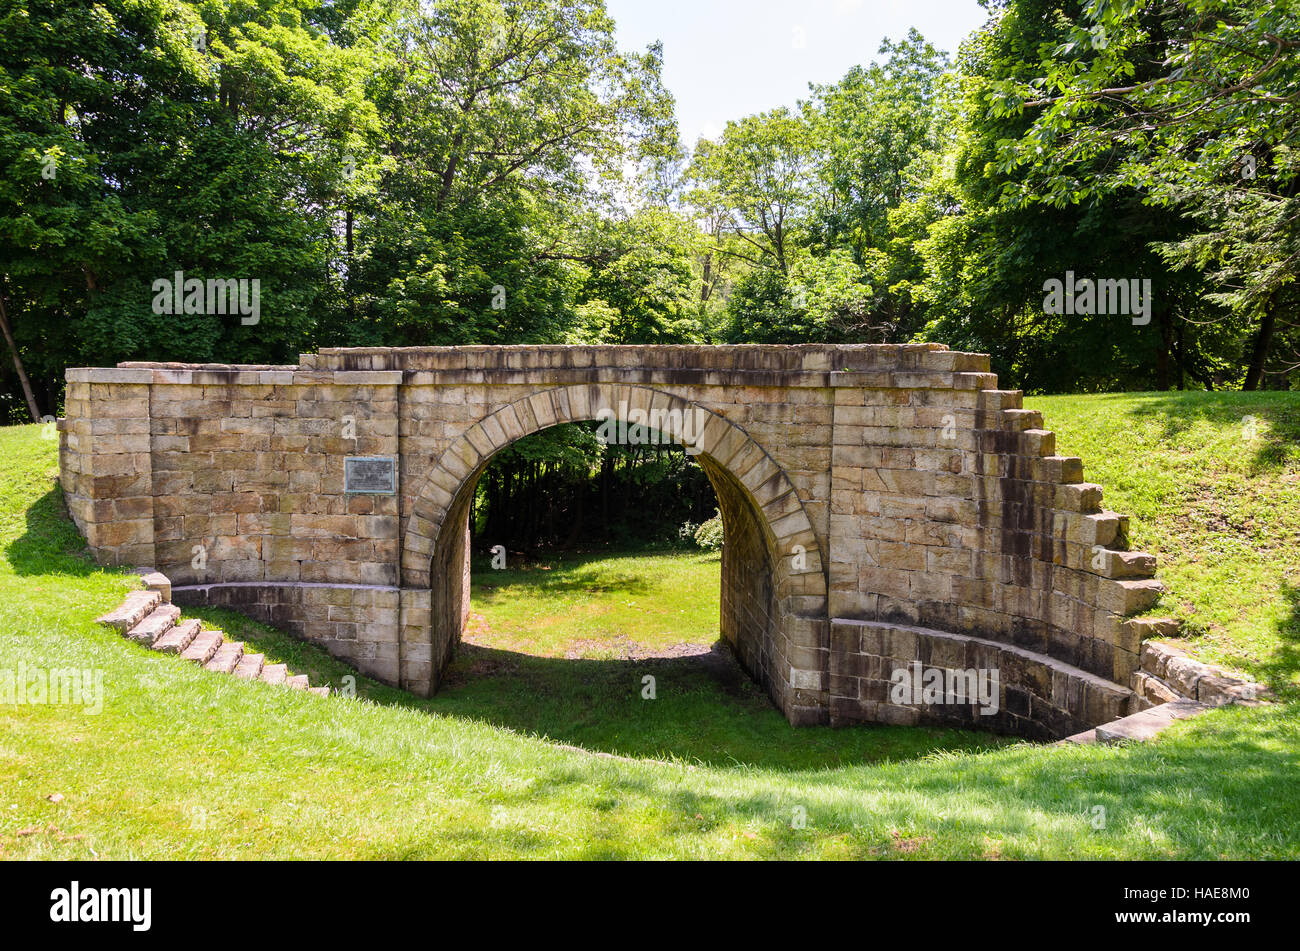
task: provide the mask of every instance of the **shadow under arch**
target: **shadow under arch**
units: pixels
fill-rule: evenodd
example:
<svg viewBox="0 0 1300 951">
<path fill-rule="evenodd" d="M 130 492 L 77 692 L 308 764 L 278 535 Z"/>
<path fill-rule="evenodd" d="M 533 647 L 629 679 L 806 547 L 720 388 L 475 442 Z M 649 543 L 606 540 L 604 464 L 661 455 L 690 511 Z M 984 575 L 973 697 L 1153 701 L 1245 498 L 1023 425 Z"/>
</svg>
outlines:
<svg viewBox="0 0 1300 951">
<path fill-rule="evenodd" d="M 596 383 L 555 387 L 516 400 L 473 424 L 444 451 L 426 478 L 404 526 L 401 570 L 403 587 L 429 590 L 428 650 L 431 661 L 430 691 L 434 691 L 461 637 L 469 610 L 469 511 L 479 478 L 497 452 L 524 437 L 559 424 L 609 419 L 662 431 L 686 444 L 709 479 L 718 498 L 726 540 L 722 560 L 721 632 L 748 673 L 756 679 L 791 722 L 825 722 L 827 706 L 828 627 L 825 564 L 813 527 L 788 475 L 742 428 L 697 403 L 651 387 L 623 384 Z M 421 643 L 404 622 L 405 644 Z"/>
</svg>

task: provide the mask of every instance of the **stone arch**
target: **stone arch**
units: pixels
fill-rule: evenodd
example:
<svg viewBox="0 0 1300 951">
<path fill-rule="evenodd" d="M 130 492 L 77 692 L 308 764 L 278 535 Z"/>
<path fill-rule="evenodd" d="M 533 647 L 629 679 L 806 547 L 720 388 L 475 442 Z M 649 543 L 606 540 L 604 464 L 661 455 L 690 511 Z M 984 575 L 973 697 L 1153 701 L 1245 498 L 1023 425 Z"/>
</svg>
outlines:
<svg viewBox="0 0 1300 951">
<path fill-rule="evenodd" d="M 788 475 L 740 426 L 699 404 L 652 387 L 629 384 L 595 383 L 550 388 L 518 399 L 475 422 L 441 454 L 415 497 L 404 527 L 401 568 L 403 586 L 430 590 L 429 650 L 434 686 L 460 638 L 469 607 L 469 508 L 478 479 L 496 453 L 519 439 L 556 425 L 610 418 L 631 424 L 650 419 L 693 420 L 673 435 L 698 452 L 694 456 L 714 486 L 730 543 L 723 550 L 722 629 L 742 663 L 791 720 L 824 719 L 828 660 L 827 585 L 823 552 L 804 505 Z"/>
</svg>

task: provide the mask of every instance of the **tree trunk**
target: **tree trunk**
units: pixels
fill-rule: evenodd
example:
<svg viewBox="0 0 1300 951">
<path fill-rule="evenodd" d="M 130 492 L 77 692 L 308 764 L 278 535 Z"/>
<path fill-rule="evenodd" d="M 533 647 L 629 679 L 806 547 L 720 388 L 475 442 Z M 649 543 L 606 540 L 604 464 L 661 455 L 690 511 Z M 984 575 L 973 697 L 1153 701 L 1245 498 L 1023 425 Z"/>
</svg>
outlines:
<svg viewBox="0 0 1300 951">
<path fill-rule="evenodd" d="M 1267 308 L 1262 315 L 1259 328 L 1252 347 L 1252 352 L 1245 379 L 1242 386 L 1243 391 L 1253 391 L 1258 389 L 1262 380 L 1264 368 L 1274 333 L 1275 323 L 1273 301 L 1269 300 Z"/>
<path fill-rule="evenodd" d="M 602 533 L 608 536 L 609 526 L 609 486 L 611 471 L 611 461 L 608 454 L 605 454 L 602 459 L 600 482 L 601 510 L 601 517 Z"/>
<path fill-rule="evenodd" d="M 1159 322 L 1160 341 L 1158 347 L 1156 363 L 1156 388 L 1162 392 L 1171 389 L 1169 363 L 1171 331 L 1169 312 L 1161 311 L 1159 315 Z"/>
<path fill-rule="evenodd" d="M 4 295 L 0 291 L 0 329 L 11 352 L 13 364 L 25 397 L 33 422 L 40 422 L 42 418 L 37 405 L 34 393 L 28 378 L 10 327 L 4 303 Z"/>
</svg>

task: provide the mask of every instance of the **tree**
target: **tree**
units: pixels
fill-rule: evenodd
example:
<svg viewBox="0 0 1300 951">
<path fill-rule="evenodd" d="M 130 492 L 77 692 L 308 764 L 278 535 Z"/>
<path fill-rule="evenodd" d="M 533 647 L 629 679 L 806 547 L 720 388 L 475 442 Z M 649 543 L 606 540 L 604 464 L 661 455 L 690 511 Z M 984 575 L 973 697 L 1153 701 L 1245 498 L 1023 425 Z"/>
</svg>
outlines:
<svg viewBox="0 0 1300 951">
<path fill-rule="evenodd" d="M 1184 217 L 1186 233 L 1155 245 L 1172 267 L 1198 270 L 1212 283 L 1207 299 L 1225 307 L 1220 321 L 1247 339 L 1243 389 L 1259 387 L 1276 336 L 1285 328 L 1297 362 L 1276 369 L 1278 377 L 1300 365 L 1296 322 L 1287 315 L 1296 302 L 1295 277 L 1300 256 L 1300 199 L 1297 195 L 1300 141 L 1300 7 L 1292 0 L 1262 6 L 1242 0 L 1090 0 L 1063 42 L 1044 50 L 1038 75 L 1028 82 L 1007 79 L 995 91 L 1003 112 L 1032 117 L 1027 133 L 1003 146 L 1006 164 L 1026 169 L 1024 189 L 1058 205 L 1133 189 L 1151 206 L 1174 209 Z M 1102 164 L 1097 175 L 1079 172 Z"/>
<path fill-rule="evenodd" d="M 797 229 L 808 212 L 812 198 L 813 153 L 810 129 L 804 117 L 784 107 L 770 112 L 727 123 L 719 142 L 699 142 L 686 180 L 696 186 L 692 196 L 705 208 L 722 206 L 730 211 L 722 225 L 726 232 L 738 238 L 744 249 L 734 248 L 728 252 L 756 266 L 773 266 L 785 274 Z"/>
<path fill-rule="evenodd" d="M 362 58 L 334 44 L 308 15 L 320 5 L 302 0 L 266 0 L 232 7 L 167 0 L 4 1 L 0 6 L 0 164 L 0 270 L 13 331 L 54 403 L 64 366 L 135 358 L 283 362 L 310 340 L 319 313 L 332 239 L 328 202 L 339 172 L 338 154 L 354 128 L 366 128 L 371 112 L 361 94 Z M 255 324 L 204 305 L 187 313 L 156 313 L 154 282 L 179 273 L 188 280 L 258 280 L 261 308 Z"/>
<path fill-rule="evenodd" d="M 600 0 L 446 0 L 431 4 L 399 3 L 380 33 L 381 64 L 369 88 L 385 124 L 378 187 L 358 206 L 356 261 L 348 272 L 348 298 L 357 316 L 338 330 L 341 337 L 377 343 L 540 342 L 562 340 L 574 322 L 574 304 L 590 254 L 574 240 L 591 214 L 610 211 L 626 165 L 672 153 L 677 144 L 671 97 L 662 89 L 658 46 L 633 55 L 617 49 L 612 24 Z"/>
</svg>

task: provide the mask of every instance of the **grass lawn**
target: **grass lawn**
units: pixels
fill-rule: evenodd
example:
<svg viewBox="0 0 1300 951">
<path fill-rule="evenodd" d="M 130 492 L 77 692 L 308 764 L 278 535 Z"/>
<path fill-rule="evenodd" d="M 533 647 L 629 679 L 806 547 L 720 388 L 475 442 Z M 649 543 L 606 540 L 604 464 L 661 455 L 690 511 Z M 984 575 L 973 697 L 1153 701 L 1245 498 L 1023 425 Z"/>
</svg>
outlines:
<svg viewBox="0 0 1300 951">
<path fill-rule="evenodd" d="M 358 698 L 325 698 L 211 674 L 172 657 L 156 655 L 94 625 L 93 617 L 115 605 L 132 581 L 90 565 L 53 482 L 57 445 L 37 426 L 0 429 L 0 669 L 75 667 L 102 671 L 106 698 L 98 716 L 69 705 L 0 705 L 0 858 L 454 858 L 485 857 L 1026 858 L 1300 858 L 1300 726 L 1294 705 L 1222 709 L 1177 725 L 1155 743 L 1122 749 L 1009 744 L 966 732 L 889 728 L 792 730 L 752 686 L 705 652 L 716 637 L 716 561 L 704 555 L 577 558 L 504 572 L 476 571 L 475 626 L 442 694 L 427 702 L 357 677 Z M 1135 504 L 1149 473 L 1117 488 L 1070 429 L 1083 424 L 1086 405 L 1039 401 L 1066 451 L 1083 454 L 1113 508 L 1135 515 L 1134 543 L 1175 536 L 1181 496 L 1168 496 L 1149 516 Z M 203 617 L 318 682 L 338 683 L 349 671 L 321 652 L 228 612 L 204 611 Z M 1250 617 L 1220 634 L 1229 648 L 1257 637 L 1261 669 L 1285 669 L 1286 629 Z M 1137 443 L 1133 420 L 1118 411 L 1099 418 L 1110 430 L 1110 454 Z M 1173 591 L 1205 615 L 1218 601 L 1197 602 L 1199 582 Z M 1294 461 L 1278 463 L 1258 477 L 1271 483 L 1294 471 Z M 656 700 L 641 699 L 642 677 L 656 677 Z M 677 605 L 688 586 L 704 604 Z M 1093 828 L 1095 806 L 1105 806 L 1105 828 Z M 1172 441 L 1183 427 L 1165 421 Z"/>
</svg>

